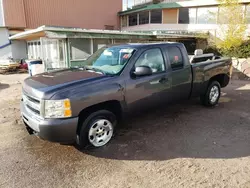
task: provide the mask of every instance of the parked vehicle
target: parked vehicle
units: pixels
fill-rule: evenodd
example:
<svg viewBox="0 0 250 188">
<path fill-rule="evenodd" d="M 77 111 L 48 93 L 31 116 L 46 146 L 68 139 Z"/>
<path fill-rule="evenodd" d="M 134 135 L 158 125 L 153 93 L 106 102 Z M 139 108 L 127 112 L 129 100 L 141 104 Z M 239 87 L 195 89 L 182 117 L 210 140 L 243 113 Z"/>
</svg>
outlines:
<svg viewBox="0 0 250 188">
<path fill-rule="evenodd" d="M 26 61 L 24 60 L 26 59 L 22 59 L 20 62 L 20 69 L 23 69 L 28 70 L 28 65 Z"/>
<path fill-rule="evenodd" d="M 84 66 L 80 68 L 74 68 L 42 74 L 27 78 L 24 82 L 23 87 L 23 95 L 21 105 L 21 111 L 23 120 L 29 133 L 38 135 L 40 138 L 55 142 L 67 143 L 76 141 L 81 147 L 89 144 L 95 147 L 99 147 L 103 146 L 109 142 L 119 121 L 126 115 L 135 111 L 142 110 L 147 108 L 194 97 L 200 97 L 202 104 L 209 107 L 214 106 L 218 103 L 222 88 L 228 85 L 230 78 L 230 72 L 232 65 L 231 59 L 224 58 L 191 64 L 186 50 L 183 44 L 179 43 L 161 43 L 157 44 L 133 44 L 113 46 L 108 46 L 99 50 L 87 59 Z"/>
</svg>

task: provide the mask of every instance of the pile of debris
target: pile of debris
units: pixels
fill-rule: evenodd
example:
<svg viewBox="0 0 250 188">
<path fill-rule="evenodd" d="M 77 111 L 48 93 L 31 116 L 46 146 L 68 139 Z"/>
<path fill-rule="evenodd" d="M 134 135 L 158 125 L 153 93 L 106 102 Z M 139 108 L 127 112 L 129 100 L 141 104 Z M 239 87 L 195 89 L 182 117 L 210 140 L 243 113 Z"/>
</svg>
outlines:
<svg viewBox="0 0 250 188">
<path fill-rule="evenodd" d="M 27 67 L 22 64 L 22 62 L 14 61 L 11 59 L 7 60 L 0 60 L 0 74 L 4 74 L 17 73 L 26 73 L 27 71 Z"/>
</svg>

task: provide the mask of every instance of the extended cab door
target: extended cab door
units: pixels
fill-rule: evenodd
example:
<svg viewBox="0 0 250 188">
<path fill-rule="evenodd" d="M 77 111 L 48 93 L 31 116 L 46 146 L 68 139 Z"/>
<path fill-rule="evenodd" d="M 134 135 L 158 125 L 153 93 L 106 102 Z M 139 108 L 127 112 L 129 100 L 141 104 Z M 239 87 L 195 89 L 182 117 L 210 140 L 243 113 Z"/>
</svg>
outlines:
<svg viewBox="0 0 250 188">
<path fill-rule="evenodd" d="M 139 58 L 135 62 L 130 72 L 131 73 L 134 71 L 136 67 L 141 66 L 148 66 L 152 69 L 153 73 L 152 75 L 139 77 L 135 77 L 131 74 L 130 77 L 126 84 L 126 100 L 130 111 L 139 110 L 139 111 L 149 107 L 155 106 L 161 104 L 166 101 L 169 100 L 168 96 L 171 92 L 171 72 L 168 71 L 162 51 L 162 49 L 157 47 L 146 50 L 140 54 Z"/>
<path fill-rule="evenodd" d="M 172 72 L 171 77 L 172 75 L 172 95 L 174 100 L 188 99 L 189 98 L 192 87 L 192 72 L 190 63 L 187 54 L 186 50 L 184 46 L 178 45 L 180 46 L 167 46 L 165 49 L 166 57 L 168 60 L 169 65 Z"/>
</svg>

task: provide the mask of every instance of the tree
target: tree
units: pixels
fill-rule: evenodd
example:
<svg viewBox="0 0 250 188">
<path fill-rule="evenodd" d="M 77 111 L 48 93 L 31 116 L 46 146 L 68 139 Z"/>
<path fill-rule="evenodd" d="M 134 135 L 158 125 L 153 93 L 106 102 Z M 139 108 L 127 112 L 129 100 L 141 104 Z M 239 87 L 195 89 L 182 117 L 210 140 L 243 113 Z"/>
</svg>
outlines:
<svg viewBox="0 0 250 188">
<path fill-rule="evenodd" d="M 243 7 L 240 3 L 240 0 L 218 0 L 220 4 L 219 6 L 219 10 L 218 21 L 219 28 L 217 32 L 217 36 L 221 39 L 216 41 L 216 46 L 222 51 L 236 50 L 245 40 L 246 38 L 246 34 L 247 26 L 246 22 L 245 13 Z"/>
</svg>

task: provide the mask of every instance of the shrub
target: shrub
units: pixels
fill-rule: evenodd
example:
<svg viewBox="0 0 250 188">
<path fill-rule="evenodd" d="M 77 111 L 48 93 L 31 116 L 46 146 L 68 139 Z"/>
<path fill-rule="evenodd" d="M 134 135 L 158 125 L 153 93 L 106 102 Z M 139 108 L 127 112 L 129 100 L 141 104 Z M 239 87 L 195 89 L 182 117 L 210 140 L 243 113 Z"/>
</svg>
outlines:
<svg viewBox="0 0 250 188">
<path fill-rule="evenodd" d="M 223 55 L 231 57 L 242 58 L 246 58 L 250 57 L 250 41 L 248 41 L 243 43 L 238 47 L 233 47 L 227 50 L 226 49 L 222 50 L 221 48 L 220 52 L 221 51 Z"/>
<path fill-rule="evenodd" d="M 246 58 L 250 57 L 250 41 L 247 41 L 243 43 L 239 46 L 237 47 L 232 47 L 229 49 L 219 49 L 213 46 L 211 46 L 207 47 L 204 51 L 204 53 L 214 53 L 215 55 L 222 56 L 232 57 L 241 58 Z"/>
<path fill-rule="evenodd" d="M 204 51 L 204 53 L 212 53 L 216 55 L 217 56 L 221 56 L 222 55 L 220 51 L 219 52 L 219 48 L 218 50 L 215 46 L 208 46 Z"/>
</svg>

